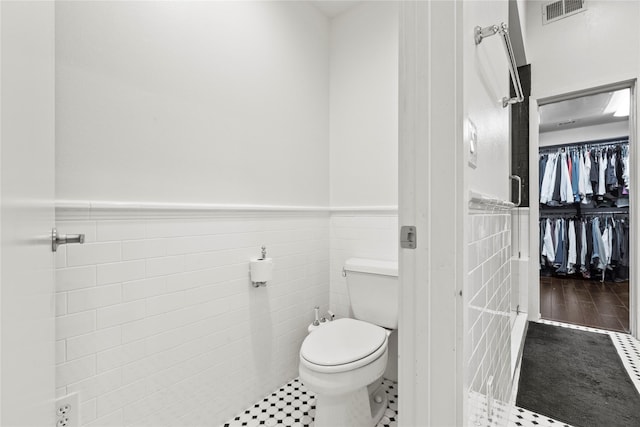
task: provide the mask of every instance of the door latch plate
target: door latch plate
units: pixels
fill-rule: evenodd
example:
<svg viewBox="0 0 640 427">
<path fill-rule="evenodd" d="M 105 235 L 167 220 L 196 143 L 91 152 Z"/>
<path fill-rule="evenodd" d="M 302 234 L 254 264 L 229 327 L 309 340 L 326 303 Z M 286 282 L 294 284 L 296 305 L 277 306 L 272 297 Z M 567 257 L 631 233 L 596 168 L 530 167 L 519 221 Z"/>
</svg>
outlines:
<svg viewBox="0 0 640 427">
<path fill-rule="evenodd" d="M 401 248 L 412 249 L 416 249 L 417 239 L 417 231 L 415 226 L 402 226 L 400 230 L 400 244 Z"/>
</svg>

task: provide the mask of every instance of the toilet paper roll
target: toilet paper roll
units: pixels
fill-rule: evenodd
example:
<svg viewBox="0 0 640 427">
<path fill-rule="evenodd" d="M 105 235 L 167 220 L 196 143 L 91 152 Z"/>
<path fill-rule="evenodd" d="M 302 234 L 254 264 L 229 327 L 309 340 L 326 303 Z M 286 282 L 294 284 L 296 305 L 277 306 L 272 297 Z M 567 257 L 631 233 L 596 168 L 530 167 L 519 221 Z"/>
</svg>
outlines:
<svg viewBox="0 0 640 427">
<path fill-rule="evenodd" d="M 273 270 L 273 258 L 262 258 L 264 259 L 253 258 L 250 262 L 250 266 L 251 278 L 252 282 L 256 282 L 263 283 L 272 280 Z"/>
</svg>

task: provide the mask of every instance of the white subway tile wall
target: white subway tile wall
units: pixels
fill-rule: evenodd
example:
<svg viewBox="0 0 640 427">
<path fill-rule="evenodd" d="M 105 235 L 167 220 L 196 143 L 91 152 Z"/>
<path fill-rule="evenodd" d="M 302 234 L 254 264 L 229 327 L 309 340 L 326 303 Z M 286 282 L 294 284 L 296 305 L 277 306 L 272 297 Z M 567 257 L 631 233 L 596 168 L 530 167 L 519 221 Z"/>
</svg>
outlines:
<svg viewBox="0 0 640 427">
<path fill-rule="evenodd" d="M 349 258 L 368 258 L 389 261 L 398 261 L 398 214 L 362 215 L 347 215 L 333 214 L 331 218 L 331 250 L 330 255 L 331 267 L 330 281 L 331 309 L 338 317 L 351 317 L 350 303 L 345 279 L 341 273 L 345 262 Z"/>
<path fill-rule="evenodd" d="M 511 216 L 509 211 L 486 212 L 472 210 L 468 218 L 468 277 L 466 333 L 465 341 L 466 373 L 466 383 L 469 387 L 469 425 L 506 425 L 509 411 L 495 411 L 490 421 L 486 419 L 486 401 L 477 404 L 478 399 L 471 396 L 482 395 L 486 398 L 489 392 L 488 381 L 493 376 L 491 391 L 497 407 L 503 407 L 510 403 L 511 381 L 510 363 L 511 351 L 510 308 L 511 280 Z"/>
<path fill-rule="evenodd" d="M 56 336 L 56 392 L 58 396 L 77 391 L 80 395 L 83 426 L 135 426 L 218 425 L 253 401 L 298 375 L 298 350 L 312 319 L 314 305 L 329 307 L 329 216 L 301 214 L 239 218 L 219 218 L 58 221 L 57 226 L 61 233 L 85 233 L 86 244 L 61 247 L 57 253 Z M 263 243 L 275 261 L 274 278 L 266 287 L 254 288 L 250 285 L 248 260 L 259 255 Z"/>
</svg>

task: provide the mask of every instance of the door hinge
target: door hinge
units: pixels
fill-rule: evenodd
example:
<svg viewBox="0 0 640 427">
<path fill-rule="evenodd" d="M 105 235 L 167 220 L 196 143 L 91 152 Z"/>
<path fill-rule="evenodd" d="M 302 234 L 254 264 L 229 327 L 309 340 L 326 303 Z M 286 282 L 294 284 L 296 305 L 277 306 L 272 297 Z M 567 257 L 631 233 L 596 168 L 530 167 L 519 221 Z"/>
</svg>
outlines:
<svg viewBox="0 0 640 427">
<path fill-rule="evenodd" d="M 417 230 L 415 226 L 402 226 L 400 230 L 400 244 L 401 248 L 414 249 L 416 248 L 417 240 Z"/>
</svg>

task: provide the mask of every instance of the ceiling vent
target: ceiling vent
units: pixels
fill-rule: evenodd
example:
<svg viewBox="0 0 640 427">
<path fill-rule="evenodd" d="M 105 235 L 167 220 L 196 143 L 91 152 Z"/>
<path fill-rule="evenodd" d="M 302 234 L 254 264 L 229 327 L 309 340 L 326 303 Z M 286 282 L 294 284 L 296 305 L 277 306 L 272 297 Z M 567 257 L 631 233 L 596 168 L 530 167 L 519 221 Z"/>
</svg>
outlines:
<svg viewBox="0 0 640 427">
<path fill-rule="evenodd" d="M 542 7 L 543 24 L 547 24 L 567 17 L 584 11 L 586 10 L 585 4 L 585 0 L 555 0 L 557 1 L 545 2 Z"/>
</svg>

